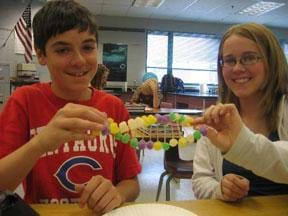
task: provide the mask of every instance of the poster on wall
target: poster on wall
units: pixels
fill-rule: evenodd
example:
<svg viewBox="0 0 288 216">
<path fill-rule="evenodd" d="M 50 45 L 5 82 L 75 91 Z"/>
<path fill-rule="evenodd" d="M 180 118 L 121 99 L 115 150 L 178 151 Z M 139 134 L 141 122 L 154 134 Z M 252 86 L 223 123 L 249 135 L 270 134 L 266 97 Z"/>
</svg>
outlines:
<svg viewBox="0 0 288 216">
<path fill-rule="evenodd" d="M 114 44 L 106 43 L 108 44 L 103 44 L 103 64 L 107 66 L 110 70 L 108 81 L 120 81 L 124 82 L 127 81 L 127 55 L 128 45 L 122 44 Z"/>
</svg>

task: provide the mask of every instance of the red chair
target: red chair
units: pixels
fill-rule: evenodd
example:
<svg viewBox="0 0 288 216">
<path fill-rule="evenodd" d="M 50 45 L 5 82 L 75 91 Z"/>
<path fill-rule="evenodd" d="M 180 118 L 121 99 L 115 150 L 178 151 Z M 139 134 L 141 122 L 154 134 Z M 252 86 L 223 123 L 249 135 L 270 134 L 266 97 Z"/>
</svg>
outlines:
<svg viewBox="0 0 288 216">
<path fill-rule="evenodd" d="M 170 201 L 170 182 L 173 178 L 182 179 L 190 179 L 192 178 L 193 170 L 193 160 L 188 161 L 180 159 L 178 145 L 175 147 L 170 147 L 170 149 L 164 152 L 164 167 L 165 171 L 161 174 L 159 181 L 156 198 L 156 201 L 160 200 L 159 199 L 164 177 L 167 175 L 168 176 L 166 182 L 166 201 Z"/>
</svg>

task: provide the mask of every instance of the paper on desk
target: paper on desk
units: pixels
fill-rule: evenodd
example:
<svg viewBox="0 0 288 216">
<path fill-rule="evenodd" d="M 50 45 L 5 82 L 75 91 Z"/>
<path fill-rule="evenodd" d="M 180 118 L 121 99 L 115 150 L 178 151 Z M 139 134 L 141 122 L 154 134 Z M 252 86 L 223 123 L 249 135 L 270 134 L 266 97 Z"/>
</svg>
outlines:
<svg viewBox="0 0 288 216">
<path fill-rule="evenodd" d="M 182 216 L 197 216 L 197 215 L 189 211 L 182 208 L 170 205 L 164 204 L 134 204 L 136 205 L 131 205 L 123 207 L 121 207 L 103 215 L 104 216 L 173 216 L 177 215 Z"/>
</svg>

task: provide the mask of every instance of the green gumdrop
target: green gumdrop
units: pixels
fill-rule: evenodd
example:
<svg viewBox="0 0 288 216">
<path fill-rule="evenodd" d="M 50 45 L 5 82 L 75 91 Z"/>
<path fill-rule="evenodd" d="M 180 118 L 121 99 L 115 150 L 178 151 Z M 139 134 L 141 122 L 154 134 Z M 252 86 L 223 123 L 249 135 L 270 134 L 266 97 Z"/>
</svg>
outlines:
<svg viewBox="0 0 288 216">
<path fill-rule="evenodd" d="M 170 147 L 169 143 L 165 142 L 163 144 L 162 142 L 162 147 L 166 152 Z"/>
<path fill-rule="evenodd" d="M 183 123 L 185 120 L 185 116 L 184 115 L 180 115 L 180 118 L 178 120 L 179 123 Z"/>
<path fill-rule="evenodd" d="M 122 135 L 121 132 L 119 132 L 115 134 L 115 138 L 118 142 L 119 141 L 122 139 Z"/>
<path fill-rule="evenodd" d="M 122 143 L 126 144 L 127 143 L 128 143 L 130 139 L 130 135 L 127 133 L 123 135 L 121 139 Z"/>
<path fill-rule="evenodd" d="M 130 141 L 130 146 L 134 148 L 137 148 L 138 146 L 138 139 L 136 138 L 132 138 Z"/>
<path fill-rule="evenodd" d="M 195 140 L 199 140 L 201 137 L 201 132 L 197 130 L 195 130 L 193 134 L 193 135 L 195 139 Z"/>
<path fill-rule="evenodd" d="M 176 119 L 176 114 L 172 112 L 172 113 L 169 114 L 169 117 L 171 121 L 175 121 Z"/>
</svg>

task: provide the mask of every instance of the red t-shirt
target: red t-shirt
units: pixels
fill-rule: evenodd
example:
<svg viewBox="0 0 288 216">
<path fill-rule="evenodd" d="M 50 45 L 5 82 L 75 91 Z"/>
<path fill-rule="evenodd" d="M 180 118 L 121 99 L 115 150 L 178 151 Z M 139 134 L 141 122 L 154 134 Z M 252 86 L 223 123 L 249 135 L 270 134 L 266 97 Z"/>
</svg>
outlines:
<svg viewBox="0 0 288 216">
<path fill-rule="evenodd" d="M 128 145 L 115 141 L 114 137 L 110 135 L 104 136 L 101 135 L 93 140 L 84 141 L 78 140 L 61 145 L 58 149 L 41 156 L 31 171 L 23 182 L 25 193 L 25 201 L 32 203 L 70 203 L 77 202 L 79 197 L 74 188 L 75 184 L 86 183 L 92 176 L 101 175 L 110 180 L 115 184 L 122 180 L 134 177 L 141 171 L 141 167 L 138 161 L 135 150 Z M 18 87 L 9 99 L 0 116 L 0 158 L 4 157 L 26 143 L 36 134 L 42 131 L 57 111 L 70 101 L 63 100 L 54 95 L 52 91 L 49 83 L 39 83 L 34 85 Z M 88 101 L 75 102 L 78 104 L 94 107 L 103 112 L 107 112 L 107 116 L 113 118 L 115 122 L 128 121 L 129 115 L 121 100 L 114 96 L 98 90 L 93 89 L 93 96 Z M 26 159 L 29 160 L 29 154 Z"/>
</svg>

